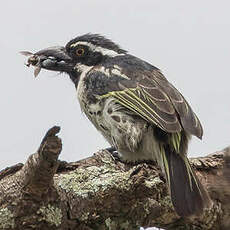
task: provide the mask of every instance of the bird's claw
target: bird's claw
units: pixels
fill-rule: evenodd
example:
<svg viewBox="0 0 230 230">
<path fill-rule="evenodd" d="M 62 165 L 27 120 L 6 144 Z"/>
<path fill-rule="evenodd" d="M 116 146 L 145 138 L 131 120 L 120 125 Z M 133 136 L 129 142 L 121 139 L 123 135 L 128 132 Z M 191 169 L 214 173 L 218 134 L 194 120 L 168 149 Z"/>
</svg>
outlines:
<svg viewBox="0 0 230 230">
<path fill-rule="evenodd" d="M 105 150 L 109 152 L 114 160 L 115 161 L 123 162 L 122 159 L 121 159 L 119 154 L 115 147 L 109 147 L 105 149 Z"/>
</svg>

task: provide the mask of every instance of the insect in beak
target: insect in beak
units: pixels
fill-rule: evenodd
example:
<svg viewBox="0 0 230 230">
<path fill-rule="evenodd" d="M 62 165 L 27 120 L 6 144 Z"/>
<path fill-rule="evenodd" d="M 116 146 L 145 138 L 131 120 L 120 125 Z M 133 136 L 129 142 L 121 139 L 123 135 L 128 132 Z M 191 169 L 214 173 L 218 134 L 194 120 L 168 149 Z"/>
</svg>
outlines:
<svg viewBox="0 0 230 230">
<path fill-rule="evenodd" d="M 41 69 L 51 70 L 53 71 L 68 72 L 66 73 L 73 71 L 75 64 L 67 53 L 65 47 L 60 46 L 56 46 L 54 47 L 49 47 L 47 48 L 34 53 L 27 51 L 21 51 L 20 53 L 23 55 L 28 57 L 27 61 L 25 65 L 28 67 L 31 65 L 35 67 L 34 72 L 34 76 L 37 77 Z"/>
<path fill-rule="evenodd" d="M 31 65 L 35 67 L 34 72 L 34 76 L 37 77 L 41 70 L 40 60 L 39 56 L 28 51 L 22 51 L 19 53 L 25 56 L 29 57 L 26 63 L 25 64 L 27 67 L 31 67 L 29 66 Z"/>
</svg>

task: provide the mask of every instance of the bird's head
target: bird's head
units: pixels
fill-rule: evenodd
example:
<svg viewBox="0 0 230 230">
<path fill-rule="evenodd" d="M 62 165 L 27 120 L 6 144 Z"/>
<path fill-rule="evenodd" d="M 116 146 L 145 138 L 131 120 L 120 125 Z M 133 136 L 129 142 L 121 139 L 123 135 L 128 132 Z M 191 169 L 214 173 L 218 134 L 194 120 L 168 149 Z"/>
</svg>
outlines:
<svg viewBox="0 0 230 230">
<path fill-rule="evenodd" d="M 84 69 L 84 68 L 98 65 L 108 58 L 112 58 L 118 56 L 126 54 L 126 51 L 122 49 L 112 41 L 100 35 L 96 34 L 86 34 L 75 38 L 68 42 L 65 47 L 60 46 L 50 47 L 39 51 L 33 54 L 29 52 L 22 52 L 22 54 L 29 56 L 27 65 L 29 66 L 30 64 L 36 67 L 35 70 L 35 75 L 39 75 L 38 74 L 41 68 L 54 71 L 65 72 L 69 74 L 72 80 L 76 80 Z"/>
</svg>

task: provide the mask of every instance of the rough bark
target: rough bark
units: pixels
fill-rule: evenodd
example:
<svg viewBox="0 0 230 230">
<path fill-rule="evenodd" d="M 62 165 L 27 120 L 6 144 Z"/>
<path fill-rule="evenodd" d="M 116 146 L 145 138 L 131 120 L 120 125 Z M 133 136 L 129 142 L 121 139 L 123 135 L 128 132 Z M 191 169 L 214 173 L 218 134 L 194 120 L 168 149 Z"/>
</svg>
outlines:
<svg viewBox="0 0 230 230">
<path fill-rule="evenodd" d="M 213 206 L 204 212 L 202 216 L 191 219 L 181 219 L 174 211 L 169 196 L 164 177 L 158 168 L 153 164 L 144 163 L 136 165 L 128 165 L 117 161 L 106 151 L 99 151 L 89 158 L 71 163 L 57 161 L 62 147 L 61 140 L 57 135 L 60 127 L 53 127 L 46 134 L 37 152 L 29 157 L 25 164 L 17 164 L 0 172 L 0 229 L 64 229 L 73 230 L 138 230 L 140 226 L 147 227 L 153 226 L 168 229 L 230 229 L 230 152 L 229 148 L 204 157 L 190 159 L 199 178 L 208 191 L 213 202 Z"/>
</svg>

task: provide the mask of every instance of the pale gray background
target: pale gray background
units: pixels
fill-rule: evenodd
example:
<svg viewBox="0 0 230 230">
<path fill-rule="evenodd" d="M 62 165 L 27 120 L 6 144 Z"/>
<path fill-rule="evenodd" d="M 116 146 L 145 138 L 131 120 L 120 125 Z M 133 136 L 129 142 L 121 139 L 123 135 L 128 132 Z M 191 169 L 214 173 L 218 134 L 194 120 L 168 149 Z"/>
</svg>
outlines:
<svg viewBox="0 0 230 230">
<path fill-rule="evenodd" d="M 66 75 L 43 71 L 36 80 L 33 76 L 33 69 L 24 66 L 25 58 L 17 53 L 21 50 L 36 51 L 40 49 L 55 45 L 63 45 L 75 36 L 90 32 L 104 34 L 135 55 L 148 61 L 162 69 L 167 78 L 183 93 L 201 120 L 204 128 L 204 135 L 203 142 L 194 137 L 189 150 L 190 156 L 204 155 L 223 148 L 230 144 L 229 136 L 230 124 L 229 120 L 230 112 L 229 104 L 230 48 L 230 26 L 229 1 L 194 0 L 190 1 L 175 0 L 129 1 L 120 0 L 112 1 L 105 0 L 99 1 L 82 0 L 50 1 L 41 0 L 37 1 L 26 0 L 2 2 L 0 12 L 1 33 L 0 40 L 1 71 L 0 84 L 0 150 L 1 156 L 0 169 L 19 162 L 25 162 L 26 158 L 38 148 L 41 139 L 47 130 L 54 125 L 59 125 L 63 128 L 60 134 L 63 140 L 63 151 L 60 158 L 69 161 L 74 161 L 87 156 L 100 149 L 108 146 L 103 139 L 80 111 L 74 87 Z"/>
</svg>

